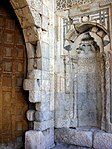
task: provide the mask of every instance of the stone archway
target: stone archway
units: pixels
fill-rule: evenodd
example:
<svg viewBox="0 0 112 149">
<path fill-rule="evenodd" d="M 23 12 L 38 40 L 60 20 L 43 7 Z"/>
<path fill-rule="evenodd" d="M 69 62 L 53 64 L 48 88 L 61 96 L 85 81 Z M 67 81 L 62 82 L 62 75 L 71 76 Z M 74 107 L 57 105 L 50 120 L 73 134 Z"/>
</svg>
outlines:
<svg viewBox="0 0 112 149">
<path fill-rule="evenodd" d="M 28 61 L 28 65 L 26 70 L 29 71 L 25 73 L 27 73 L 27 77 L 30 72 L 31 72 L 36 68 L 37 70 L 37 66 L 34 65 L 38 64 L 36 62 L 39 56 L 39 61 L 40 59 L 40 48 L 37 53 L 37 49 L 39 48 L 39 41 L 38 30 L 42 30 L 37 28 L 36 26 L 40 27 L 40 24 L 36 23 L 39 21 L 36 22 L 33 16 L 33 11 L 31 11 L 29 7 L 30 7 L 26 0 L 22 1 L 23 2 L 19 1 L 19 2 L 15 0 L 11 0 L 10 2 L 12 6 L 19 21 L 20 25 L 21 26 L 24 37 L 26 46 L 27 53 L 24 59 L 24 61 L 27 56 Z M 5 70 L 6 68 L 9 73 L 13 68 L 13 70 L 17 67 L 15 66 L 10 66 L 10 57 L 11 53 L 12 55 L 11 50 L 8 54 L 6 53 L 8 55 L 9 59 L 7 60 L 5 60 L 9 62 L 9 64 L 7 63 L 8 66 L 3 65 Z M 9 146 L 13 145 L 14 142 L 10 142 L 10 138 L 5 134 L 4 133 L 5 137 L 5 142 L 3 142 L 3 136 L 1 137 L 2 141 L 1 143 L 6 146 L 9 145 Z M 24 129 L 20 122 L 20 120 L 14 128 L 12 125 L 11 129 L 16 129 L 15 128 L 15 127 L 19 127 L 17 129 L 21 129 L 21 126 L 24 130 L 23 132 L 24 134 L 25 130 L 28 130 L 28 128 L 26 125 L 26 129 Z M 15 93 L 13 89 L 10 95 L 9 90 L 8 88 L 7 94 L 4 94 L 4 98 L 5 97 L 13 99 L 9 96 L 13 93 L 14 95 Z M 22 78 L 22 83 L 21 80 L 20 76 L 16 82 L 19 86 L 21 82 L 21 90 L 23 87 L 23 80 Z M 20 144 L 14 146 L 20 148 L 21 146 L 21 137 L 18 137 L 16 141 L 20 143 Z M 10 77 L 8 80 L 6 76 L 5 80 L 5 85 L 11 85 L 10 84 Z M 17 53 L 19 54 L 15 56 L 19 57 L 18 58 L 18 60 L 20 56 L 20 60 L 21 60 L 22 52 L 25 53 L 22 51 Z M 10 111 L 6 110 L 5 112 L 6 112 L 4 117 L 7 119 L 7 113 Z M 21 64 L 19 65 L 18 63 L 18 69 L 22 69 L 22 65 Z M 23 98 L 22 101 L 25 108 L 25 102 Z M 17 35 L 15 36 L 19 36 L 19 33 L 17 29 Z M 20 98 L 21 98 L 21 95 L 18 94 L 17 96 Z M 11 37 L 7 37 L 9 41 L 10 39 L 11 41 Z M 26 119 L 25 117 L 26 114 L 24 113 L 23 117 Z M 7 4 L 9 3 L 7 1 L 3 1 Z M 13 78 L 12 80 L 12 85 L 14 83 Z M 4 129 L 9 128 L 7 125 Z M 10 26 L 10 22 L 9 22 L 8 26 L 9 24 L 9 28 Z M 14 141 L 14 137 L 13 135 L 13 139 Z M 9 84 L 8 83 L 7 81 L 9 81 Z M 39 14 L 36 15 L 39 16 Z M 12 37 L 13 39 L 15 38 L 13 37 Z M 17 117 L 19 117 L 18 114 Z M 18 41 L 19 43 L 19 38 Z M 3 56 L 5 53 L 4 51 L 4 53 Z M 7 55 L 5 58 L 6 59 Z M 26 64 L 25 67 L 26 69 Z M 38 76 L 38 71 L 37 74 Z M 34 77 L 33 75 L 32 78 Z M 23 110 L 18 110 L 21 111 Z M 14 117 L 13 120 L 14 122 Z M 9 30 L 8 32 L 10 32 Z M 25 76 L 24 78 L 26 78 Z M 27 98 L 26 100 L 28 100 Z M 16 130 L 12 130 L 14 131 Z M 21 130 L 17 130 L 19 131 Z M 13 61 L 14 63 L 14 60 Z M 40 76 L 40 73 L 39 74 Z M 14 75 L 13 76 L 14 78 Z M 15 107 L 16 109 L 16 106 Z M 28 108 L 27 109 L 28 111 Z M 26 110 L 25 111 L 26 113 Z M 24 120 L 23 121 L 24 123 Z M 7 144 L 8 143 L 10 144 Z"/>
<path fill-rule="evenodd" d="M 17 19 L 10 4 L 6 1 L 2 0 L 4 1 L 0 1 L 0 111 L 1 115 L 0 116 L 0 148 L 4 147 L 19 148 L 23 147 L 24 143 L 24 134 L 27 129 L 28 131 L 28 123 L 25 114 L 26 110 L 28 110 L 28 107 L 25 94 L 23 90 L 23 81 L 26 77 L 26 60 L 27 60 L 25 44 L 23 35 L 21 31 L 21 28 Z"/>
</svg>

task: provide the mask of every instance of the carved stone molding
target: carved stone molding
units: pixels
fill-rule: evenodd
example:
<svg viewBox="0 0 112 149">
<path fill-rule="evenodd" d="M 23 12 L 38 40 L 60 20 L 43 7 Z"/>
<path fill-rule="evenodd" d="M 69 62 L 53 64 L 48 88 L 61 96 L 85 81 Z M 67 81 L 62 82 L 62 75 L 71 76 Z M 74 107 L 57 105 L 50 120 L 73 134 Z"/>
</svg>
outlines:
<svg viewBox="0 0 112 149">
<path fill-rule="evenodd" d="M 57 0 L 56 2 L 57 6 L 57 10 L 65 9 L 73 6 L 74 5 L 78 5 L 78 6 L 91 4 L 92 2 L 93 4 L 94 0 L 87 0 L 89 1 L 85 0 Z"/>
<path fill-rule="evenodd" d="M 100 5 L 101 6 L 106 5 L 112 3 L 112 1 L 110 0 L 56 0 L 56 9 L 59 10 L 70 9 L 72 7 L 76 6 L 80 7 L 85 10 L 86 9 L 90 6 L 88 5 L 90 5 L 95 2 L 98 3 L 99 1 Z M 83 7 L 84 6 L 86 7 Z"/>
<path fill-rule="evenodd" d="M 99 3 L 100 6 L 104 6 L 109 4 L 112 3 L 112 0 L 56 0 L 56 9 L 58 10 L 62 10 L 69 9 L 75 6 L 77 6 L 81 8 L 81 10 L 85 10 L 90 8 L 89 7 L 92 3 L 97 2 L 95 3 Z"/>
</svg>

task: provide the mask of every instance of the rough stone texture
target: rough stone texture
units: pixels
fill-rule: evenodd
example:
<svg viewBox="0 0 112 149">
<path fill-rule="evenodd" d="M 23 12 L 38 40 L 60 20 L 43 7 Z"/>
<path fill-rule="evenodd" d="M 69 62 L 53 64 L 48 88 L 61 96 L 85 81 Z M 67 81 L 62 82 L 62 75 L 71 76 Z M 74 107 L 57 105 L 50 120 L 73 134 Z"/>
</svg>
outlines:
<svg viewBox="0 0 112 149">
<path fill-rule="evenodd" d="M 49 128 L 54 127 L 54 120 L 49 120 L 45 121 L 39 122 L 34 121 L 34 130 L 43 131 Z"/>
<path fill-rule="evenodd" d="M 28 78 L 33 79 L 41 79 L 41 75 L 42 71 L 37 69 L 35 69 L 29 73 Z"/>
<path fill-rule="evenodd" d="M 23 31 L 25 39 L 25 42 L 29 42 L 33 44 L 36 44 L 37 41 L 39 37 L 38 38 L 39 34 L 38 36 L 38 31 L 36 27 L 34 26 L 26 28 L 23 30 Z M 30 57 L 32 55 L 29 55 L 29 59 Z M 33 50 L 30 51 L 35 52 Z M 31 49 L 30 47 L 29 51 Z"/>
<path fill-rule="evenodd" d="M 43 15 L 42 18 L 42 29 L 46 31 L 48 30 L 48 25 L 49 21 L 47 17 Z"/>
<path fill-rule="evenodd" d="M 29 94 L 29 100 L 32 104 L 33 103 L 41 102 L 41 98 L 42 100 L 41 95 L 41 91 L 35 91 L 31 90 Z"/>
<path fill-rule="evenodd" d="M 96 45 L 95 47 L 93 44 L 94 44 L 95 41 L 94 40 L 90 35 L 89 33 L 85 33 L 81 41 L 79 48 L 75 49 L 78 53 L 78 68 L 77 81 L 77 85 L 78 91 L 77 89 L 78 99 L 78 107 L 77 105 L 78 110 L 79 126 L 90 126 L 97 127 L 98 125 L 98 111 L 102 110 L 98 108 L 101 106 L 98 106 L 98 101 L 101 102 L 100 100 L 101 98 L 101 91 L 98 89 L 101 88 L 101 83 L 98 82 L 101 82 L 101 78 L 100 74 L 99 74 L 101 70 L 100 66 L 101 64 L 100 57 L 98 57 L 98 49 L 97 50 L 98 46 Z M 90 46 L 91 45 L 93 45 L 93 46 L 94 47 Z M 98 92 L 100 93 L 97 93 Z"/>
<path fill-rule="evenodd" d="M 49 110 L 50 105 L 49 101 L 45 101 L 45 102 L 40 103 L 42 102 L 38 103 L 35 104 L 36 111 L 41 112 L 39 111 L 43 111 L 44 112 Z"/>
<path fill-rule="evenodd" d="M 35 125 L 34 123 L 34 130 L 36 125 L 37 131 L 40 127 L 41 130 L 46 131 L 48 132 L 44 134 L 47 139 L 46 140 L 46 148 L 50 148 L 54 143 L 54 119 L 53 115 L 54 109 L 54 89 L 52 89 L 54 84 L 52 82 L 54 78 L 54 25 L 54 2 L 50 0 L 19 0 L 20 1 L 14 0 L 10 0 L 11 3 L 17 16 L 21 26 L 24 36 L 27 50 L 28 64 L 28 68 L 27 77 L 24 81 L 23 85 L 24 89 L 29 91 L 29 101 L 35 104 L 36 110 L 37 110 L 35 114 L 37 120 L 41 121 L 41 122 Z M 27 114 L 27 119 L 30 121 L 34 121 L 34 111 L 28 109 Z M 36 148 L 36 146 L 34 147 L 32 143 L 31 147 L 32 149 Z M 38 138 L 39 140 L 39 136 L 35 136 Z M 52 60 L 51 57 L 51 53 L 52 55 Z M 45 129 L 49 129 L 48 131 Z M 43 149 L 41 148 L 39 147 L 39 149 Z M 51 76 L 52 73 L 52 78 Z M 52 127 L 51 129 L 49 128 Z"/>
<path fill-rule="evenodd" d="M 35 121 L 36 121 L 40 122 L 49 120 L 53 119 L 53 112 L 47 111 L 43 111 L 45 112 L 35 112 Z"/>
<path fill-rule="evenodd" d="M 26 28 L 35 24 L 34 20 L 30 11 L 29 11 L 29 7 L 27 6 L 20 9 L 16 9 L 15 12 L 18 17 L 19 21 L 22 27 L 22 28 Z M 25 15 L 28 14 L 28 15 Z M 30 12 L 30 13 L 29 13 Z M 23 17 L 24 16 L 24 17 Z"/>
<path fill-rule="evenodd" d="M 25 79 L 24 82 L 24 90 L 30 90 L 35 91 L 33 90 L 38 91 L 40 91 L 41 87 L 41 86 L 40 82 L 41 84 L 40 79 Z"/>
<path fill-rule="evenodd" d="M 25 0 L 19 0 L 21 1 L 15 0 L 10 0 L 11 3 L 14 9 L 17 9 L 27 6 L 27 1 Z"/>
<path fill-rule="evenodd" d="M 43 131 L 44 136 L 46 136 L 46 149 L 50 149 L 54 147 L 55 146 L 54 143 L 54 128 L 52 127 L 50 128 L 46 129 L 48 130 Z"/>
<path fill-rule="evenodd" d="M 62 128 L 60 129 L 56 129 L 55 132 L 55 139 L 56 143 L 60 143 L 71 144 L 79 146 L 92 147 L 92 132 L 88 131 L 80 131 L 72 129 L 66 128 Z"/>
<path fill-rule="evenodd" d="M 31 9 L 32 6 L 32 10 L 33 8 L 36 12 L 38 9 L 38 11 L 41 15 L 43 12 L 43 4 L 41 0 L 27 0 L 27 2 Z"/>
<path fill-rule="evenodd" d="M 25 134 L 25 149 L 45 149 L 45 137 L 41 131 L 37 131 L 29 130 L 31 131 L 27 131 Z"/>
<path fill-rule="evenodd" d="M 34 121 L 34 118 L 35 110 L 28 110 L 26 114 L 28 121 Z"/>
<path fill-rule="evenodd" d="M 97 149 L 112 149 L 112 134 L 110 133 L 104 133 L 98 132 L 94 134 L 94 138 L 93 141 L 94 139 L 93 146 L 94 148 Z"/>
<path fill-rule="evenodd" d="M 13 7 L 20 23 L 24 36 L 27 50 L 28 62 L 28 71 L 26 80 L 24 82 L 24 89 L 29 90 L 29 101 L 35 104 L 35 111 L 36 109 L 35 118 L 36 121 L 34 121 L 34 111 L 27 111 L 27 119 L 34 122 L 34 129 L 43 131 L 44 135 L 47 139 L 45 144 L 47 149 L 48 149 L 53 145 L 54 141 L 54 121 L 52 116 L 50 117 L 49 113 L 53 113 L 55 108 L 55 128 L 70 127 L 76 127 L 79 125 L 89 126 L 93 124 L 97 126 L 96 118 L 98 121 L 98 126 L 100 129 L 102 124 L 103 125 L 102 129 L 111 131 L 110 112 L 109 110 L 111 106 L 109 94 L 110 88 L 109 84 L 111 84 L 109 76 L 110 74 L 109 56 L 106 57 L 107 61 L 105 63 L 105 53 L 111 53 L 110 48 L 112 44 L 108 45 L 110 38 L 112 27 L 108 25 L 108 22 L 111 26 L 112 13 L 110 10 L 106 9 L 111 2 L 111 0 L 94 0 L 57 0 L 57 10 L 68 9 L 65 11 L 56 12 L 55 7 L 54 1 L 50 0 L 10 0 Z M 76 56 L 77 54 L 75 50 L 79 45 L 82 37 L 82 33 L 87 31 L 88 29 L 92 35 L 100 48 L 102 56 L 102 69 L 104 69 L 104 73 L 102 70 L 101 79 L 101 84 L 100 88 L 97 82 L 98 88 L 100 89 L 96 91 L 96 84 L 94 84 L 95 78 L 97 74 L 96 69 L 91 69 L 89 70 L 95 74 L 89 76 L 89 81 L 85 81 L 86 77 L 86 72 L 82 73 L 77 71 L 77 60 Z M 78 131 L 73 129 L 71 130 L 67 130 L 58 135 L 59 140 L 65 143 L 91 147 L 92 145 L 92 132 L 88 131 Z M 70 27 L 74 30 L 66 37 L 70 42 L 72 49 L 73 50 L 69 52 L 64 50 L 63 45 L 66 32 Z M 94 143 L 97 147 L 102 144 L 102 138 L 104 139 L 106 135 L 109 141 L 112 138 L 106 134 L 100 135 L 96 134 L 94 138 L 96 139 L 96 144 Z M 96 98 L 96 92 L 99 94 L 102 90 L 102 103 L 100 102 L 100 98 Z M 95 63 L 91 65 L 87 64 L 86 68 L 82 67 L 79 69 L 87 69 L 94 66 Z M 34 138 L 33 134 L 32 140 L 39 139 L 39 136 Z M 66 19 L 63 28 L 63 20 L 62 18 Z M 79 83 L 77 80 L 77 73 L 79 77 Z M 85 83 L 88 87 L 88 89 L 84 87 Z M 101 114 L 102 112 L 102 117 L 96 116 Z M 104 142 L 104 146 L 106 144 L 107 138 Z M 84 91 L 84 94 L 81 94 L 82 90 Z M 106 147 L 111 144 L 110 141 Z M 103 45 L 102 41 L 103 41 L 106 48 Z M 106 77 L 106 81 L 102 78 Z M 104 36 L 107 37 L 104 40 Z M 101 141 L 99 144 L 100 139 L 101 137 Z M 35 122 L 39 120 L 40 122 Z M 79 91 L 79 94 L 76 92 Z M 107 130 L 105 126 L 108 128 Z M 98 71 L 99 74 L 99 68 Z"/>
</svg>

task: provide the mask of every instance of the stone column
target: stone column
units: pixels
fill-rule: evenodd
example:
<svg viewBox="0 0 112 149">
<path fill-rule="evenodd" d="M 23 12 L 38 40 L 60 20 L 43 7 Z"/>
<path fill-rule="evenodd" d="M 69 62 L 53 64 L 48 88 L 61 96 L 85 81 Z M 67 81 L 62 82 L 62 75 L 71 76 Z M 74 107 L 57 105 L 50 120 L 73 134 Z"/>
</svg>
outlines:
<svg viewBox="0 0 112 149">
<path fill-rule="evenodd" d="M 105 104 L 106 100 L 105 87 L 105 54 L 103 53 L 101 53 L 101 86 L 102 100 L 102 112 L 101 125 L 101 129 L 104 130 L 105 130 L 105 108 L 106 102 Z"/>
<path fill-rule="evenodd" d="M 77 80 L 78 82 L 77 78 L 78 80 L 77 76 L 78 78 L 78 57 L 76 57 L 72 59 L 72 65 L 73 69 L 72 67 L 73 71 L 73 121 L 72 119 L 73 122 L 72 123 L 73 127 L 77 127 L 77 121 L 78 123 L 77 117 L 78 113 L 77 112 L 77 104 L 78 96 L 77 98 L 78 92 L 78 87 L 77 89 L 78 85 L 77 87 L 78 83 Z"/>
<path fill-rule="evenodd" d="M 105 88 L 106 90 L 106 130 L 107 132 L 111 132 L 111 128 L 110 115 L 110 103 L 111 97 L 110 99 L 111 95 L 110 97 L 111 93 L 110 90 L 111 92 L 110 78 L 110 54 L 108 51 L 105 56 L 105 70 L 106 84 Z"/>
</svg>

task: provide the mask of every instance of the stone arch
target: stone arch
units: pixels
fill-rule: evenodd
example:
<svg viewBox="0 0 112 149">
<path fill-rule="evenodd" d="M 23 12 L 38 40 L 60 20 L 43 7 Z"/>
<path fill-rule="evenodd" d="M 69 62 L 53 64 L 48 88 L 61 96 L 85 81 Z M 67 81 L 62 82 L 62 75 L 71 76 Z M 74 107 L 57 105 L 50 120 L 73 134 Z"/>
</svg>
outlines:
<svg viewBox="0 0 112 149">
<path fill-rule="evenodd" d="M 88 31 L 95 34 L 99 37 L 100 37 L 104 45 L 104 51 L 106 52 L 107 49 L 106 46 L 109 45 L 110 41 L 109 37 L 108 32 L 105 27 L 99 24 L 100 23 L 88 22 L 84 22 L 86 23 L 81 23 L 81 24 L 77 26 L 73 26 L 72 24 L 72 26 L 68 33 L 67 33 L 65 38 L 66 42 L 64 43 L 66 43 L 64 48 L 68 50 L 73 49 L 71 48 L 72 42 L 73 44 L 82 33 L 83 35 L 83 33 Z"/>
<path fill-rule="evenodd" d="M 28 129 L 27 123 L 25 116 L 26 110 L 28 110 L 28 106 L 26 102 L 27 96 L 24 95 L 23 90 L 23 80 L 26 76 L 26 50 L 25 45 L 24 38 L 21 31 L 22 31 L 12 8 L 9 2 L 5 0 L 1 0 L 3 1 L 0 1 L 0 15 L 1 24 L 0 22 L 1 35 L 2 39 L 0 42 L 0 49 L 1 57 L 3 57 L 4 58 L 0 60 L 1 66 L 0 65 L 1 71 L 1 75 L 0 80 L 2 80 L 2 84 L 3 84 L 0 88 L 1 92 L 1 95 L 4 95 L 4 98 L 0 97 L 0 101 L 4 101 L 5 105 L 1 104 L 1 109 L 6 108 L 5 110 L 1 111 L 2 114 L 0 118 L 1 120 L 5 114 L 6 122 L 4 122 L 4 120 L 1 121 L 2 125 L 8 128 L 8 129 L 1 131 L 1 136 L 3 133 L 5 134 L 7 139 L 0 138 L 0 147 L 4 142 L 5 146 L 9 145 L 10 147 L 9 143 L 15 146 L 16 146 L 16 142 L 17 142 L 17 146 L 21 147 L 23 143 L 22 144 L 22 139 L 24 135 L 23 133 Z M 17 131 L 18 131 L 16 126 L 20 123 L 17 122 L 20 121 L 21 125 L 20 132 L 22 134 L 17 135 Z M 6 85 L 5 83 L 6 89 L 4 93 L 4 90 L 4 81 L 5 79 Z M 19 109 L 21 109 L 21 113 L 17 113 Z M 19 137 L 20 142 L 20 146 L 18 141 L 18 139 Z M 11 118 L 16 116 L 15 115 L 17 116 L 17 120 L 16 118 Z M 14 106 L 9 106 L 12 104 Z M 17 82 L 18 79 L 19 85 Z M 13 114 L 10 112 L 13 111 Z M 23 117 L 20 115 L 24 115 Z M 5 71 L 5 76 L 4 74 Z M 7 81 L 10 80 L 9 82 Z M 12 89 L 15 88 L 14 90 Z M 7 103 L 6 101 L 7 98 Z M 6 135 L 5 133 L 6 130 Z M 6 140 L 8 141 L 3 141 Z"/>
<path fill-rule="evenodd" d="M 24 90 L 30 91 L 29 92 L 29 101 L 32 102 L 37 99 L 38 93 L 40 91 L 40 87 L 38 87 L 38 83 L 37 80 L 41 80 L 42 61 L 41 56 L 41 45 L 40 43 L 42 31 L 41 26 L 41 21 L 42 7 L 42 2 L 37 3 L 36 1 L 30 1 L 24 0 L 20 1 L 16 0 L 10 0 L 10 2 L 18 19 L 21 26 L 25 41 L 26 46 L 28 63 L 27 70 L 27 78 L 24 80 L 23 85 Z M 35 84 L 36 82 L 36 86 L 35 88 Z M 36 92 L 34 91 L 37 90 Z M 40 98 L 40 93 L 39 96 Z"/>
<path fill-rule="evenodd" d="M 70 29 L 68 33 L 67 33 L 65 38 L 67 38 L 65 39 L 73 42 L 80 34 L 81 34 L 87 31 L 91 31 L 97 33 L 97 35 L 98 35 L 104 38 L 106 34 L 107 35 L 108 34 L 107 30 L 101 25 L 97 23 L 92 22 L 89 22 L 85 23 L 81 23 L 80 25 L 76 26 L 73 27 L 72 25 L 72 29 Z"/>
<path fill-rule="evenodd" d="M 39 33 L 37 32 L 41 32 L 41 28 L 40 30 L 41 24 L 41 20 L 40 15 L 37 8 L 37 10 L 34 10 L 31 6 L 35 4 L 31 2 L 26 0 L 20 1 L 14 0 L 10 0 L 10 2 L 18 19 L 23 32 L 24 37 L 26 46 L 28 62 L 28 72 L 30 72 L 34 69 L 35 61 L 35 56 L 36 58 L 39 57 L 40 59 L 41 55 L 40 57 L 41 54 L 41 51 L 39 47 L 40 43 L 39 45 L 39 38 L 40 40 Z M 37 48 L 38 46 L 38 50 Z"/>
</svg>

